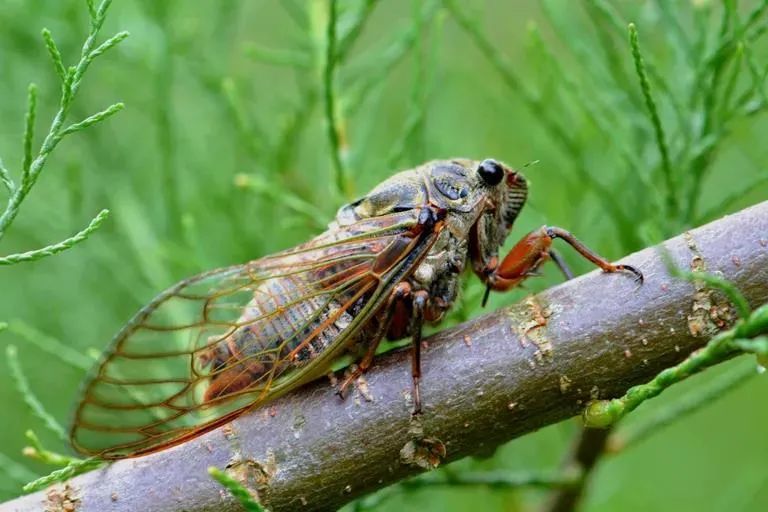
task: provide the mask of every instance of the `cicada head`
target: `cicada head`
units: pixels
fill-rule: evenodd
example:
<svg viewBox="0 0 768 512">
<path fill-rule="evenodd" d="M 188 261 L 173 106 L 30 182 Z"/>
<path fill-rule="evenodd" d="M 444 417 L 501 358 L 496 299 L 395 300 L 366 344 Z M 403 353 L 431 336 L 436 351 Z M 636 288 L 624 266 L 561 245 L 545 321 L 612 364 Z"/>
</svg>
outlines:
<svg viewBox="0 0 768 512">
<path fill-rule="evenodd" d="M 463 178 L 452 183 L 461 183 L 458 196 L 466 195 L 465 204 L 469 208 L 467 219 L 470 223 L 468 234 L 470 255 L 475 272 L 483 273 L 485 264 L 496 254 L 508 235 L 527 198 L 527 182 L 521 173 L 493 159 L 486 159 L 481 161 L 465 160 L 454 160 L 450 163 L 462 169 L 461 174 Z M 443 183 L 445 170 L 438 167 L 433 173 L 437 190 L 446 189 L 447 185 Z"/>
<path fill-rule="evenodd" d="M 487 159 L 481 161 L 465 159 L 431 161 L 419 167 L 397 173 L 381 183 L 365 196 L 341 208 L 338 213 L 334 225 L 339 226 L 349 225 L 365 218 L 379 217 L 399 212 L 409 211 L 430 204 L 447 211 L 446 224 L 456 238 L 467 240 L 475 270 L 480 272 L 482 267 L 498 250 L 505 240 L 527 197 L 527 183 L 522 174 L 495 160 Z"/>
</svg>

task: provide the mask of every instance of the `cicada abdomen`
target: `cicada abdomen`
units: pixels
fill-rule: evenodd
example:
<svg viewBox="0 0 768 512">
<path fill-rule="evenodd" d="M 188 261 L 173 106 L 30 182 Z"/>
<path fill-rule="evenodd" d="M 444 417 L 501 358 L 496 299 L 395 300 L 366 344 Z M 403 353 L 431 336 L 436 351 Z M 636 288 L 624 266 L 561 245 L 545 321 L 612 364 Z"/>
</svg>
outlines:
<svg viewBox="0 0 768 512">
<path fill-rule="evenodd" d="M 325 293 L 337 276 L 322 278 L 323 272 L 318 270 L 308 274 L 292 275 L 267 280 L 255 290 L 253 299 L 248 303 L 237 323 L 243 325 L 221 340 L 213 339 L 214 345 L 199 355 L 201 366 L 209 369 L 210 382 L 204 396 L 205 402 L 264 383 L 292 367 L 299 367 L 314 358 L 337 340 L 359 311 L 355 304 L 346 305 L 353 298 L 358 305 L 362 303 L 362 297 L 355 297 L 355 289 L 350 287 L 335 295 L 329 296 Z"/>
<path fill-rule="evenodd" d="M 379 255 L 385 246 L 393 244 L 386 239 L 375 238 L 344 242 L 344 238 L 365 235 L 365 231 L 350 230 L 336 234 L 328 240 L 315 239 L 305 250 L 281 259 L 277 272 L 266 270 L 267 277 L 251 288 L 252 296 L 241 312 L 233 330 L 225 335 L 211 336 L 206 340 L 206 347 L 199 352 L 197 363 L 202 374 L 207 372 L 208 384 L 203 396 L 204 404 L 244 390 L 261 388 L 266 392 L 274 380 L 287 371 L 301 368 L 340 340 L 346 329 L 358 315 L 378 283 L 371 273 L 377 261 L 371 259 L 373 255 Z M 346 338 L 348 343 L 355 343 L 356 336 Z"/>
</svg>

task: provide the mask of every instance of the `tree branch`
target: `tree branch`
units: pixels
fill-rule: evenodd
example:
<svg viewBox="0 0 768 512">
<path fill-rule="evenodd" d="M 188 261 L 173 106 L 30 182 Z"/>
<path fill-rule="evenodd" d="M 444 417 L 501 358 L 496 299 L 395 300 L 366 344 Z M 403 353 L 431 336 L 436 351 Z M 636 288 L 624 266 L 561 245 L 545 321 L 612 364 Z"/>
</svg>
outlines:
<svg viewBox="0 0 768 512">
<path fill-rule="evenodd" d="M 564 470 L 574 472 L 580 476 L 573 486 L 565 486 L 554 493 L 549 503 L 543 510 L 550 512 L 570 512 L 576 509 L 578 503 L 584 493 L 585 487 L 598 461 L 605 451 L 607 443 L 612 432 L 612 428 L 597 429 L 583 427 L 571 451 L 564 462 Z"/>
<path fill-rule="evenodd" d="M 578 414 L 590 399 L 615 397 L 681 360 L 708 341 L 722 316 L 713 309 L 701 310 L 703 287 L 670 277 L 657 250 L 651 247 L 625 259 L 645 273 L 645 284 L 640 287 L 624 275 L 588 274 L 511 306 L 429 337 L 427 349 L 423 351 L 422 397 L 425 411 L 417 424 L 410 418 L 410 369 L 407 352 L 383 355 L 367 375 L 367 390 L 373 402 L 358 393 L 341 402 L 324 379 L 240 418 L 222 428 L 171 449 L 145 457 L 121 461 L 77 477 L 46 492 L 31 494 L 0 506 L 0 512 L 38 510 L 46 500 L 72 498 L 80 512 L 137 510 L 168 511 L 238 510 L 239 504 L 208 475 L 207 467 L 216 466 L 247 485 L 268 510 L 334 510 L 354 498 L 417 473 L 440 459 L 445 463 L 481 451 Z M 753 307 L 768 302 L 768 201 L 663 243 L 676 265 L 684 269 L 705 265 L 709 272 L 719 272 L 741 290 Z"/>
</svg>

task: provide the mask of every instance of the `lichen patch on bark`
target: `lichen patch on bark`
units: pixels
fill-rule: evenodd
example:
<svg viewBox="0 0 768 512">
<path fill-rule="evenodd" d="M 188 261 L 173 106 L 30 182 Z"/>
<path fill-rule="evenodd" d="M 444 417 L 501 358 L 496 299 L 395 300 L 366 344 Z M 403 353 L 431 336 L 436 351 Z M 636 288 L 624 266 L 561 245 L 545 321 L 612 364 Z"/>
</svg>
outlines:
<svg viewBox="0 0 768 512">
<path fill-rule="evenodd" d="M 542 362 L 552 356 L 552 345 L 547 335 L 547 331 L 546 327 L 552 314 L 552 308 L 547 304 L 543 303 L 541 299 L 535 296 L 529 296 L 522 304 L 522 306 L 512 308 L 509 313 L 512 319 L 512 329 L 520 341 L 521 347 L 526 348 L 529 340 L 536 348 L 534 356 L 537 362 Z"/>
<path fill-rule="evenodd" d="M 400 449 L 400 462 L 407 465 L 416 466 L 425 469 L 433 469 L 438 467 L 447 454 L 447 450 L 445 444 L 439 439 L 435 437 L 429 437 L 425 435 L 424 427 L 419 414 L 411 418 L 408 430 L 408 434 L 411 439 Z"/>
<path fill-rule="evenodd" d="M 76 489 L 66 482 L 64 485 L 57 485 L 49 489 L 46 493 L 44 507 L 45 512 L 77 512 L 81 500 Z"/>
<path fill-rule="evenodd" d="M 446 456 L 447 452 L 445 445 L 440 439 L 427 437 L 427 438 L 414 439 L 407 442 L 400 451 L 400 459 L 403 464 L 415 466 L 425 469 L 433 469 L 439 466 Z"/>
<path fill-rule="evenodd" d="M 719 332 L 732 326 L 736 318 L 734 310 L 729 301 L 716 290 L 706 285 L 704 281 L 694 280 L 694 286 L 695 290 L 691 306 L 691 312 L 687 316 L 687 322 L 689 331 L 693 336 L 710 338 Z M 693 237 L 690 232 L 685 232 L 684 237 L 688 247 L 693 255 L 690 264 L 691 272 L 704 272 L 708 271 L 707 265 Z"/>
<path fill-rule="evenodd" d="M 269 485 L 277 470 L 277 465 L 273 452 L 268 452 L 268 457 L 266 461 L 262 462 L 252 459 L 236 460 L 229 463 L 225 469 L 227 475 L 239 482 L 257 502 L 263 503 L 263 499 L 269 489 Z"/>
</svg>

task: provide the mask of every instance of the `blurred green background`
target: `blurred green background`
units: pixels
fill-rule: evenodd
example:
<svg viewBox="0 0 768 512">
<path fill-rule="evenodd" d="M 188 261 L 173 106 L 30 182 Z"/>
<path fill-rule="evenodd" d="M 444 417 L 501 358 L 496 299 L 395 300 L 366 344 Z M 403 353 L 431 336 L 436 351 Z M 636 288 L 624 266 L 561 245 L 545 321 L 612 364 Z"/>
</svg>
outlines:
<svg viewBox="0 0 768 512">
<path fill-rule="evenodd" d="M 496 157 L 517 168 L 535 161 L 525 172 L 532 182 L 530 199 L 509 241 L 544 223 L 566 227 L 607 257 L 616 258 L 675 233 L 768 198 L 766 95 L 766 1 L 613 1 L 585 0 L 434 2 L 428 0 L 340 1 L 338 31 L 342 44 L 334 88 L 349 191 L 336 187 L 324 116 L 323 72 L 327 7 L 325 0 L 287 1 L 206 0 L 195 2 L 140 0 L 114 2 L 102 37 L 127 29 L 131 37 L 92 64 L 71 113 L 74 121 L 122 100 L 127 108 L 102 124 L 63 140 L 0 246 L 0 255 L 46 246 L 82 229 L 102 207 L 113 211 L 109 221 L 84 244 L 52 258 L 0 268 L 0 319 L 11 326 L 0 334 L 0 345 L 16 344 L 24 375 L 47 410 L 65 424 L 84 371 L 61 357 L 54 338 L 85 357 L 101 349 L 133 312 L 167 286 L 198 271 L 245 261 L 299 243 L 320 230 L 344 201 L 361 194 L 393 171 L 443 156 Z M 584 510 L 768 510 L 768 380 L 757 376 L 720 399 L 601 464 L 585 496 Z M 50 28 L 67 63 L 75 62 L 89 26 L 85 2 L 72 0 L 0 0 L 0 154 L 9 170 L 19 172 L 27 83 L 39 84 L 38 139 L 45 133 L 58 102 L 60 86 L 39 34 L 42 27 Z M 49 450 L 69 450 L 30 413 L 4 364 L 0 373 L 0 499 L 16 496 L 25 477 L 48 473 L 52 468 L 21 457 L 25 429 L 34 428 Z M 373 510 L 525 510 L 543 502 L 545 491 L 442 487 L 394 491 Z M 506 469 L 521 471 L 556 468 L 578 428 L 576 421 L 556 425 L 502 447 L 491 458 L 462 460 L 448 470 Z M 668 164 L 663 161 L 634 66 L 627 34 L 627 23 L 635 23 L 669 152 Z M 685 383 L 640 409 L 627 422 L 641 421 L 695 391 L 720 373 L 739 371 L 754 363 L 743 358 Z M 479 313 L 479 285 L 474 279 L 451 321 Z M 526 286 L 534 291 L 557 283 L 558 273 L 551 268 Z M 495 306 L 522 298 L 527 289 L 492 298 Z M 578 273 L 590 269 L 583 261 L 565 254 Z"/>
</svg>

